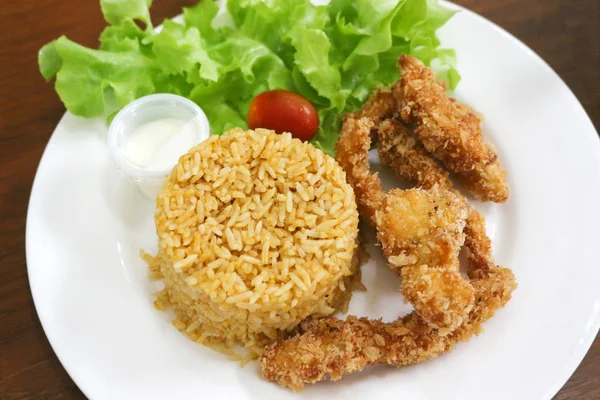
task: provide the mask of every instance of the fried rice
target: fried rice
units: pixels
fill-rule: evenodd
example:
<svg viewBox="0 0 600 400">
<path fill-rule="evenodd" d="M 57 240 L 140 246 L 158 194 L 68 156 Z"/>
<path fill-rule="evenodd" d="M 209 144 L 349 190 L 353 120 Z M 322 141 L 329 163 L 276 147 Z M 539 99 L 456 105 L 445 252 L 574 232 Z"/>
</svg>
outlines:
<svg viewBox="0 0 600 400">
<path fill-rule="evenodd" d="M 160 309 L 172 309 L 177 317 L 173 323 L 193 340 L 231 354 L 241 354 L 237 349 L 241 346 L 249 350 L 245 356 L 257 357 L 264 346 L 284 336 L 308 316 L 330 315 L 349 298 L 349 280 L 357 268 L 358 214 L 353 192 L 342 169 L 335 160 L 310 144 L 294 139 L 289 135 L 261 129 L 246 131 L 235 129 L 218 136 L 212 136 L 179 159 L 157 200 L 155 219 L 159 249 L 155 258 L 145 254 L 153 278 L 163 280 L 165 287 L 157 296 L 155 306 Z"/>
</svg>

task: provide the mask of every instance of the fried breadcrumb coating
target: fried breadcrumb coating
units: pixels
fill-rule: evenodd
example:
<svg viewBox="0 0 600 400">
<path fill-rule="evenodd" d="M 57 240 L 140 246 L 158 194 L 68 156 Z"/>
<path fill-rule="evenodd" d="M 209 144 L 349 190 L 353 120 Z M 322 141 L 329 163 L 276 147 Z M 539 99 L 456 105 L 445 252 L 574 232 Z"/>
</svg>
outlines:
<svg viewBox="0 0 600 400">
<path fill-rule="evenodd" d="M 362 109 L 353 114 L 358 118 L 369 118 L 374 124 L 373 129 L 376 129 L 379 124 L 385 119 L 390 118 L 397 114 L 401 104 L 390 88 L 386 87 L 378 87 L 363 106 Z"/>
<path fill-rule="evenodd" d="M 501 169 L 498 159 L 486 165 L 479 165 L 472 170 L 456 173 L 456 178 L 475 199 L 482 201 L 490 201 L 498 203 L 505 202 L 509 196 L 509 190 L 507 182 L 507 172 Z M 479 129 L 483 120 L 483 116 L 467 105 L 451 99 L 457 107 L 461 110 L 464 123 L 470 125 L 474 130 Z M 497 152 L 489 143 L 485 144 L 490 147 L 490 151 Z"/>
<path fill-rule="evenodd" d="M 429 154 L 406 126 L 394 119 L 385 119 L 378 127 L 378 152 L 380 160 L 386 165 L 393 169 L 399 178 L 412 184 L 428 188 L 438 185 L 443 188 L 451 189 L 453 186 L 448 173 Z"/>
<path fill-rule="evenodd" d="M 459 342 L 466 341 L 482 331 L 482 324 L 494 316 L 495 312 L 510 300 L 512 292 L 516 287 L 514 276 L 509 269 L 496 266 L 479 266 L 474 263 L 468 273 L 475 291 L 476 302 L 464 323 L 450 334 L 444 335 L 437 329 L 430 326 L 415 312 L 390 323 L 351 316 L 344 321 L 331 317 L 303 322 L 298 334 L 291 338 L 274 343 L 266 348 L 261 358 L 262 373 L 265 378 L 295 390 L 300 390 L 308 383 L 314 383 L 327 378 L 337 380 L 346 374 L 359 371 L 368 366 L 379 363 L 398 367 L 422 362 L 451 351 Z"/>
<path fill-rule="evenodd" d="M 336 156 L 336 160 L 347 174 L 347 180 L 354 189 L 360 214 L 363 218 L 373 226 L 375 226 L 375 212 L 381 208 L 385 194 L 381 186 L 380 180 L 377 174 L 372 174 L 369 167 L 368 154 L 371 144 L 370 132 L 374 126 L 374 122 L 369 118 L 353 114 L 347 114 L 344 120 L 341 134 L 337 144 Z"/>
<path fill-rule="evenodd" d="M 401 115 L 404 120 L 416 124 L 415 133 L 427 150 L 444 163 L 447 168 L 454 172 L 470 171 L 479 166 L 484 166 L 496 160 L 497 156 L 493 149 L 484 142 L 479 124 L 473 124 L 471 120 L 473 116 L 467 109 L 459 106 L 446 95 L 444 86 L 436 82 L 433 71 L 416 58 L 406 55 L 401 55 L 399 63 L 401 74 L 402 104 Z"/>
<path fill-rule="evenodd" d="M 378 89 L 360 112 L 346 115 L 335 158 L 347 173 L 347 179 L 354 188 L 361 215 L 377 229 L 377 235 L 390 266 L 402 279 L 401 287 L 405 298 L 414 305 L 415 311 L 391 323 L 350 316 L 345 321 L 330 317 L 303 321 L 294 337 L 268 345 L 261 358 L 263 377 L 295 390 L 301 390 L 305 384 L 327 379 L 335 380 L 373 364 L 401 366 L 419 363 L 449 352 L 461 341 L 466 341 L 482 331 L 482 325 L 509 301 L 517 285 L 512 271 L 495 264 L 483 216 L 455 189 L 444 166 L 449 169 L 475 198 L 486 201 L 504 202 L 509 196 L 506 175 L 498 163 L 495 149 L 483 141 L 481 133 L 481 116 L 468 106 L 446 96 L 444 86 L 436 83 L 432 72 L 416 59 L 405 55 L 400 60 L 402 79 L 387 90 Z M 383 191 L 379 177 L 369 171 L 368 154 L 372 138 L 378 138 L 380 160 L 394 170 L 399 178 L 417 187 L 416 189 Z M 468 250 L 468 281 L 459 272 L 458 254 L 463 244 Z M 396 120 L 400 115 L 405 123 Z"/>
<path fill-rule="evenodd" d="M 503 203 L 509 198 L 509 189 L 507 183 L 507 172 L 502 170 L 497 160 L 491 163 L 482 167 L 479 167 L 471 171 L 458 173 L 456 175 L 457 181 L 476 199 L 482 201 L 490 201 L 498 203 Z"/>
<path fill-rule="evenodd" d="M 452 193 L 432 186 L 430 191 L 393 191 L 387 194 L 383 191 L 378 175 L 370 173 L 367 155 L 370 144 L 370 133 L 374 122 L 366 117 L 356 119 L 359 114 L 350 114 L 345 118 L 336 158 L 347 174 L 347 179 L 354 188 L 360 212 L 376 229 L 390 268 L 403 278 L 401 288 L 405 297 L 425 320 L 433 326 L 450 331 L 460 325 L 473 304 L 473 290 L 470 284 L 461 277 L 458 271 L 458 254 L 464 242 L 463 229 L 468 212 L 466 202 Z M 424 226 L 420 227 L 421 231 L 416 231 L 418 225 L 410 225 L 411 221 L 420 221 L 427 225 L 427 232 Z M 452 188 L 449 180 L 443 186 Z M 446 225 L 441 224 L 446 217 Z M 416 256 L 415 262 L 409 261 Z M 421 174 L 424 180 L 426 174 Z"/>
<path fill-rule="evenodd" d="M 403 295 L 413 306 L 415 310 L 430 326 L 439 328 L 446 332 L 450 332 L 460 326 L 473 306 L 474 300 L 474 290 L 471 284 L 461 276 L 459 269 L 459 253 L 465 241 L 464 229 L 469 209 L 464 201 L 453 193 L 434 186 L 431 190 L 417 189 L 390 191 L 385 198 L 383 206 L 376 214 L 378 237 L 384 254 L 388 259 L 391 267 L 401 278 L 401 286 Z"/>
<path fill-rule="evenodd" d="M 469 261 L 480 264 L 493 264 L 493 258 L 491 252 L 491 242 L 487 236 L 484 218 L 473 206 L 469 205 L 466 198 L 458 191 L 454 187 L 448 173 L 434 160 L 428 156 L 426 152 L 414 138 L 409 129 L 399 122 L 392 120 L 385 120 L 379 127 L 379 153 L 380 159 L 394 170 L 398 178 L 412 185 L 426 189 L 431 189 L 436 186 L 442 189 L 450 191 L 461 198 L 468 207 L 468 216 L 466 220 L 465 232 L 466 236 L 465 244 L 469 252 Z"/>
</svg>

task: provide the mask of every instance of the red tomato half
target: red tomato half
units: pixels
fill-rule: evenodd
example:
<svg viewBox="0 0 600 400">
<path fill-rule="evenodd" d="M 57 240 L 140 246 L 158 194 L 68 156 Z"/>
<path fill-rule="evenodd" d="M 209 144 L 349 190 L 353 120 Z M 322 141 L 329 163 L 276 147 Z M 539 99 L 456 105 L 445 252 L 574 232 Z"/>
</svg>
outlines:
<svg viewBox="0 0 600 400">
<path fill-rule="evenodd" d="M 317 132 L 319 124 L 319 119 L 317 111 L 311 103 L 303 97 L 295 93 L 283 90 L 275 90 L 273 91 L 265 92 L 255 97 L 251 103 L 248 118 L 248 124 L 251 129 L 261 128 L 270 129 L 280 133 L 287 132 L 291 133 L 293 137 L 306 141 L 310 140 Z"/>
</svg>

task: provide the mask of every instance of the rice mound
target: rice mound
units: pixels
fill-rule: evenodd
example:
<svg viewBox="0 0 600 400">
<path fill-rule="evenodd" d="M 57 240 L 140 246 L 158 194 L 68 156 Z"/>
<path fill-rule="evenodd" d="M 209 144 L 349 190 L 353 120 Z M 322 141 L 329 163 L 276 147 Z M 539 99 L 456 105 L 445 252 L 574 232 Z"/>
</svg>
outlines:
<svg viewBox="0 0 600 400">
<path fill-rule="evenodd" d="M 358 213 L 352 188 L 346 181 L 345 173 L 336 161 L 311 145 L 292 138 L 290 134 L 277 134 L 272 131 L 259 129 L 246 131 L 235 129 L 218 136 L 212 136 L 180 158 L 157 198 L 155 220 L 160 247 L 156 257 L 146 256 L 153 277 L 164 281 L 165 287 L 157 296 L 155 306 L 160 309 L 172 308 L 176 315 L 175 325 L 194 340 L 231 354 L 239 344 L 249 349 L 251 357 L 259 356 L 264 346 L 282 337 L 308 316 L 330 315 L 349 296 L 349 279 L 357 268 Z"/>
</svg>

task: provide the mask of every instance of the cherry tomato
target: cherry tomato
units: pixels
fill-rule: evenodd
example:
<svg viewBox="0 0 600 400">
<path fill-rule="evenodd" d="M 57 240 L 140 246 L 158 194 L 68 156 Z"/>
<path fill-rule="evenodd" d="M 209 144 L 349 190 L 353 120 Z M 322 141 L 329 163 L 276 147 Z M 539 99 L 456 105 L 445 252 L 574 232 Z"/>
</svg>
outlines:
<svg viewBox="0 0 600 400">
<path fill-rule="evenodd" d="M 255 97 L 251 103 L 248 118 L 248 124 L 250 129 L 261 128 L 270 129 L 279 133 L 288 132 L 294 137 L 304 141 L 308 141 L 316 134 L 319 124 L 319 119 L 318 114 L 314 106 L 305 98 L 295 93 L 283 90 L 276 90 L 265 92 Z"/>
</svg>

